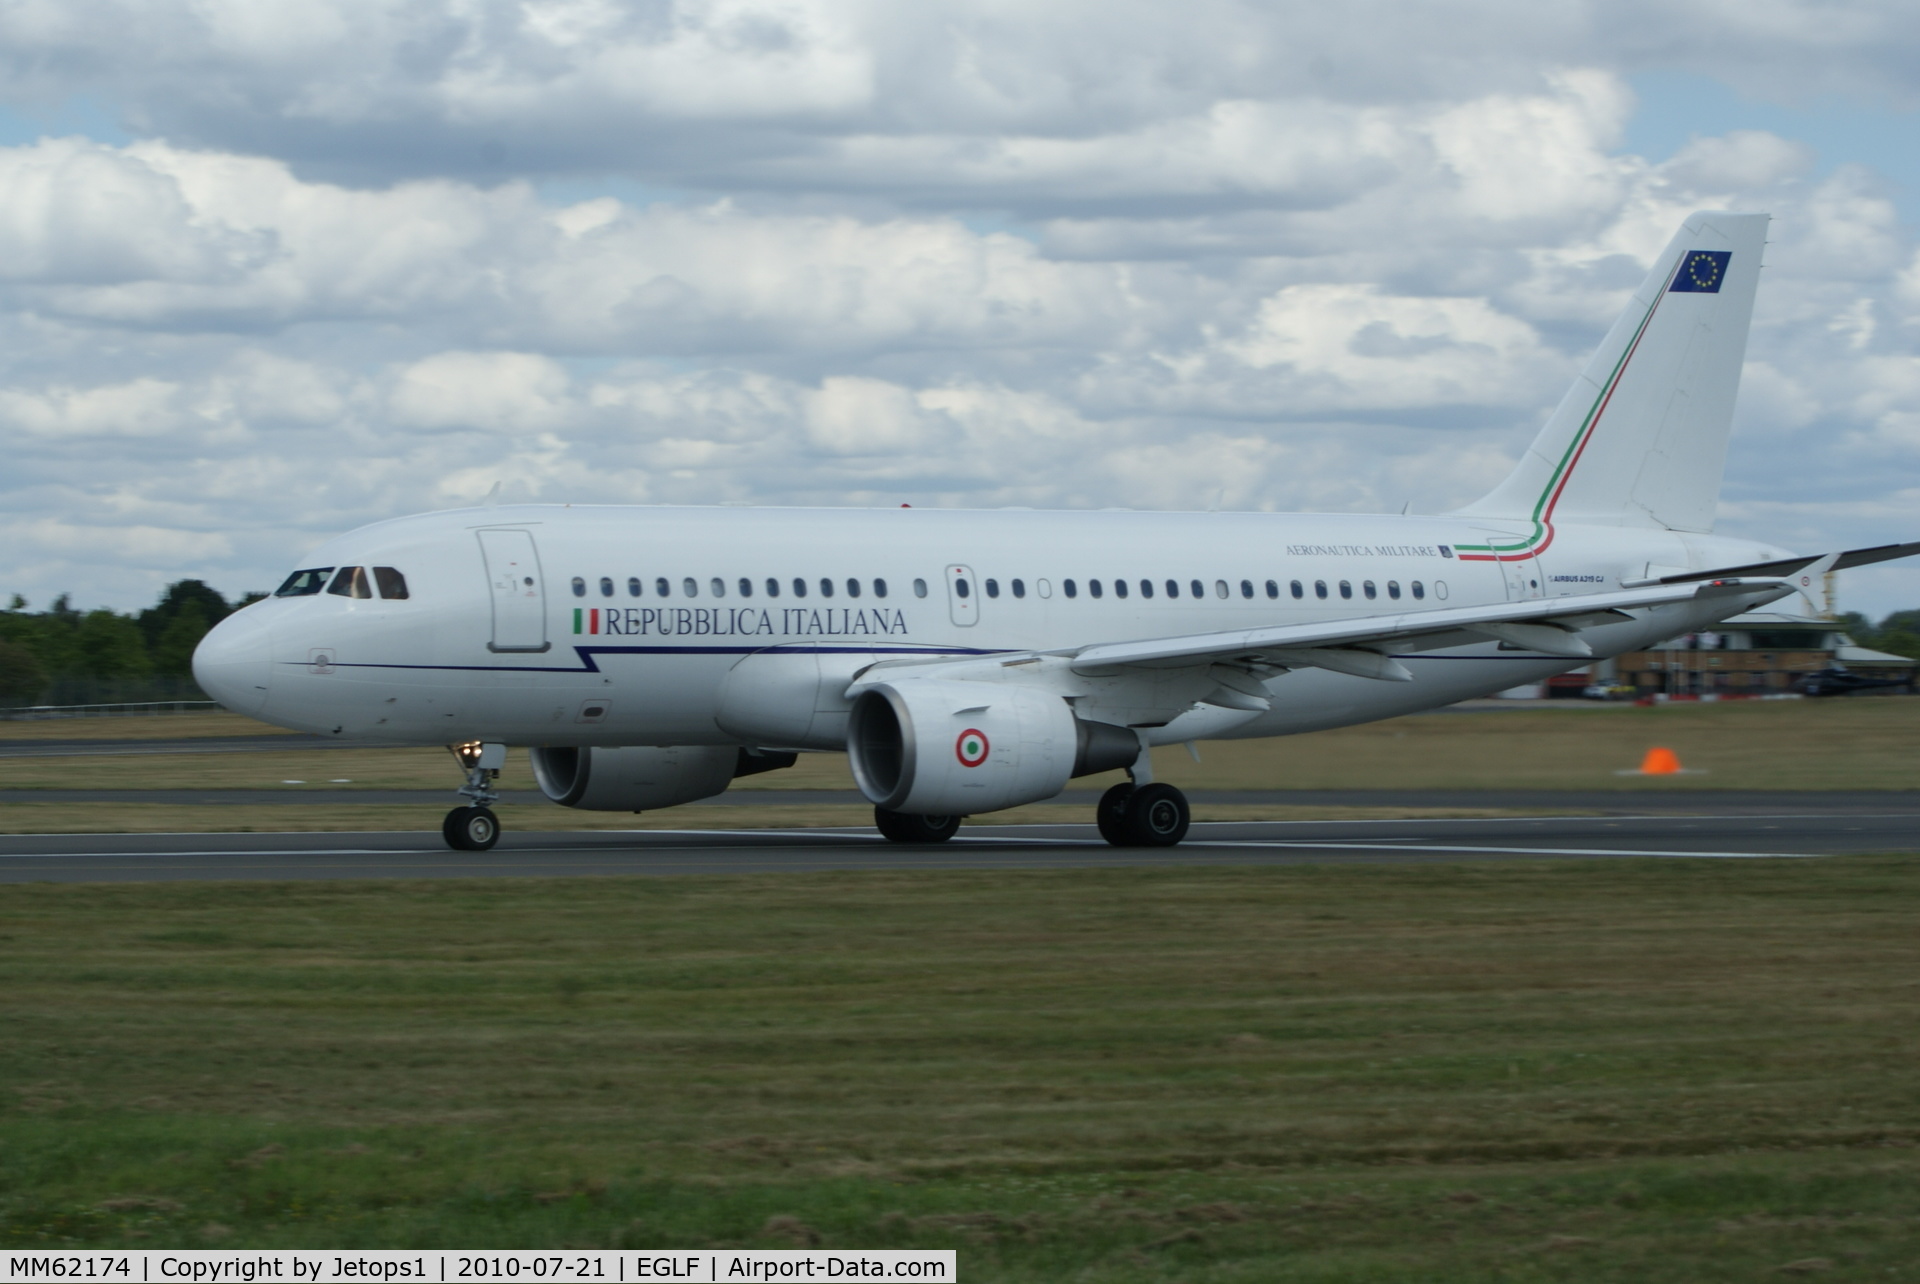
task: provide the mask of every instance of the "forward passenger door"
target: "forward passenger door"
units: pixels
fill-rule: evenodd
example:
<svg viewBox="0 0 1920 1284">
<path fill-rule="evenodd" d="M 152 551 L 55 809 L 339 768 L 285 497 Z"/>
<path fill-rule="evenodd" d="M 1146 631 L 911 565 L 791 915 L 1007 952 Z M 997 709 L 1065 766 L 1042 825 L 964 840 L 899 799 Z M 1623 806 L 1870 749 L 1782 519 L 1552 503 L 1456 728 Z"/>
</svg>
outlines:
<svg viewBox="0 0 1920 1284">
<path fill-rule="evenodd" d="M 524 529 L 481 529 L 477 533 L 488 575 L 492 609 L 492 638 L 487 647 L 492 652 L 541 653 L 551 647 L 546 638 L 543 579 L 532 534 Z"/>
</svg>

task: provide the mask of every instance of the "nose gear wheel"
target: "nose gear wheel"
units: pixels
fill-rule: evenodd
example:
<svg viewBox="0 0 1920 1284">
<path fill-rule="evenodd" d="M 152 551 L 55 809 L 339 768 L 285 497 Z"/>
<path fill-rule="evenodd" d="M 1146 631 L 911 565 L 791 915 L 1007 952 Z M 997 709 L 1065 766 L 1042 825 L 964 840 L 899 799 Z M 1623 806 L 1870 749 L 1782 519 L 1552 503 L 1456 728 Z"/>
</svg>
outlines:
<svg viewBox="0 0 1920 1284">
<path fill-rule="evenodd" d="M 451 849 L 466 851 L 483 851 L 491 849 L 498 841 L 500 834 L 500 825 L 494 813 L 486 806 L 465 806 L 455 808 L 448 813 L 443 822 L 443 837 Z"/>
</svg>

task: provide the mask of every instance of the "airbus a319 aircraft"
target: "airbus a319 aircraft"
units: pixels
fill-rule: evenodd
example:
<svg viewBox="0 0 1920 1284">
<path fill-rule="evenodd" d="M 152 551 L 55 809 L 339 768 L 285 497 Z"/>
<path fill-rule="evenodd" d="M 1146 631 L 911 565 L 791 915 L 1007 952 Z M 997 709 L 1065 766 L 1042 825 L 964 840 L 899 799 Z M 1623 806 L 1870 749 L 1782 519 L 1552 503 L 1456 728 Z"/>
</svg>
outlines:
<svg viewBox="0 0 1920 1284">
<path fill-rule="evenodd" d="M 521 505 L 448 511 L 376 523 L 324 543 L 272 595 L 221 622 L 195 653 L 195 678 L 228 709 L 289 728 L 369 742 L 452 745 L 468 776 L 443 831 L 455 849 L 489 849 L 501 829 L 490 806 L 507 745 L 528 745 L 540 789 L 561 806 L 637 813 L 715 796 L 741 776 L 792 766 L 799 752 L 845 750 L 882 835 L 902 843 L 945 841 L 967 816 L 1051 798 L 1075 776 L 1126 768 L 1095 808 L 1100 833 L 1116 846 L 1177 844 L 1189 828 L 1185 796 L 1150 776 L 1152 745 L 1285 735 L 1403 715 L 1491 693 L 1711 625 L 1803 589 L 1825 571 L 1917 553 L 1920 543 L 1811 556 L 1711 533 L 1768 220 L 1761 214 L 1699 213 L 1687 219 L 1512 474 L 1484 499 L 1448 515 L 743 509 Z"/>
</svg>

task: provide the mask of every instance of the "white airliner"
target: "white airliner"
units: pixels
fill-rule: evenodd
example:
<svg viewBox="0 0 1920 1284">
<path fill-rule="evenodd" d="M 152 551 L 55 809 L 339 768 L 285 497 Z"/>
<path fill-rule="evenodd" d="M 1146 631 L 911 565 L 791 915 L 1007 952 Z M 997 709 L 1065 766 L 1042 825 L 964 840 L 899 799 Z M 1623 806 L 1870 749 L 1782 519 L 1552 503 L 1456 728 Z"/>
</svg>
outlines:
<svg viewBox="0 0 1920 1284">
<path fill-rule="evenodd" d="M 1072 777 L 1124 767 L 1131 776 L 1096 805 L 1100 832 L 1115 845 L 1173 845 L 1188 829 L 1185 796 L 1150 777 L 1150 745 L 1285 735 L 1403 715 L 1498 691 L 1717 623 L 1810 586 L 1822 572 L 1920 552 L 1920 543 L 1814 556 L 1711 534 L 1768 216 L 1703 212 L 1688 218 L 1511 476 L 1481 501 L 1447 515 L 737 509 L 523 505 L 447 511 L 378 523 L 325 542 L 274 594 L 221 622 L 195 653 L 195 678 L 229 709 L 286 727 L 362 741 L 452 745 L 468 775 L 443 830 L 453 848 L 488 849 L 498 838 L 494 785 L 507 745 L 529 745 L 540 789 L 563 806 L 627 812 L 663 808 L 717 795 L 739 776 L 791 766 L 797 752 L 844 750 L 883 835 L 899 842 L 942 842 L 964 817 L 1054 797 Z"/>
</svg>

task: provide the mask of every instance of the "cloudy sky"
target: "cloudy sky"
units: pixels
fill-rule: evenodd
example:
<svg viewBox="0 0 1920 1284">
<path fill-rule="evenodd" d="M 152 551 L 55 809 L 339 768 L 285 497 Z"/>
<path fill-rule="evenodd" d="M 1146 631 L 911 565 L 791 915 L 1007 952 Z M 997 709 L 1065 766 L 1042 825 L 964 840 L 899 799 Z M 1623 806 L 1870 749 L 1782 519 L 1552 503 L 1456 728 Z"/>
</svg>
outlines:
<svg viewBox="0 0 1920 1284">
<path fill-rule="evenodd" d="M 1920 538 L 1919 24 L 1906 0 L 1841 4 L 1769 0 L 1393 3 L 751 0 L 0 0 L 0 592 L 130 608 L 185 575 L 233 592 L 270 587 L 320 538 L 372 520 L 503 495 L 557 501 L 1445 511 L 1499 480 L 1683 215 L 1698 208 L 1766 209 L 1775 215 L 1719 528 L 1811 550 Z M 1920 570 L 1852 572 L 1841 605 L 1874 613 L 1920 604 Z"/>
</svg>

